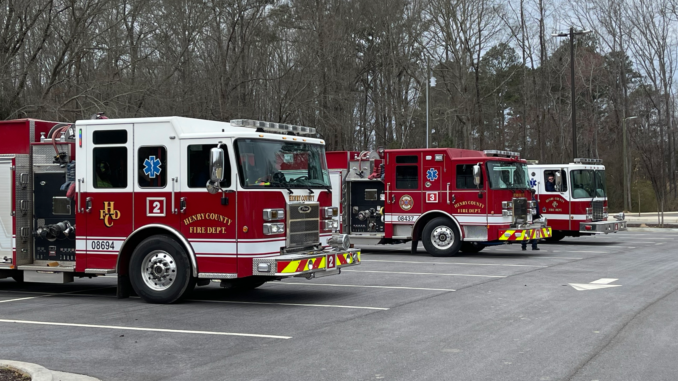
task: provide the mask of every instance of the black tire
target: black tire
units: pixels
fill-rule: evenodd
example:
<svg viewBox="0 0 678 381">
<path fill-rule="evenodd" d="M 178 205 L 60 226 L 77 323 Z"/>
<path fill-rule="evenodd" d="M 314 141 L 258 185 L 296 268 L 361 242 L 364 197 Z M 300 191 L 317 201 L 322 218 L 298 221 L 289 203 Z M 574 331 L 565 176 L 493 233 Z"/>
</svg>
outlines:
<svg viewBox="0 0 678 381">
<path fill-rule="evenodd" d="M 460 234 L 454 224 L 450 219 L 443 217 L 437 217 L 428 222 L 424 227 L 421 239 L 425 248 L 430 255 L 437 257 L 453 256 L 458 254 L 461 244 L 461 239 Z"/>
<path fill-rule="evenodd" d="M 191 264 L 187 253 L 183 246 L 169 237 L 162 235 L 157 235 L 145 239 L 135 248 L 130 261 L 129 274 L 131 283 L 134 290 L 141 298 L 150 303 L 163 304 L 173 303 L 191 292 L 195 286 L 196 281 L 191 275 Z"/>
<path fill-rule="evenodd" d="M 462 242 L 460 249 L 462 252 L 467 253 L 477 253 L 481 251 L 485 248 L 485 246 L 479 243 L 475 242 Z"/>
<path fill-rule="evenodd" d="M 238 292 L 252 290 L 257 288 L 261 286 L 266 283 L 269 279 L 264 279 L 257 277 L 248 277 L 246 278 L 236 279 L 228 281 L 222 281 L 222 287 L 229 291 Z"/>
</svg>

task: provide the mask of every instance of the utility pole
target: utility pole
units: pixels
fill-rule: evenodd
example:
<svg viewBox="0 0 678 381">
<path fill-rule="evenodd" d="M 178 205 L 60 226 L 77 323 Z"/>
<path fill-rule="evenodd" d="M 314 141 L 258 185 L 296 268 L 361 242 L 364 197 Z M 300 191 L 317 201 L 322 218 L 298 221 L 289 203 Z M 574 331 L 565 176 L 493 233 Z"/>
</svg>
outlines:
<svg viewBox="0 0 678 381">
<path fill-rule="evenodd" d="M 572 122 L 572 143 L 573 159 L 577 157 L 577 144 L 576 121 L 576 102 L 575 83 L 574 42 L 574 37 L 577 35 L 582 35 L 587 34 L 592 32 L 591 30 L 581 31 L 575 32 L 574 27 L 570 27 L 569 33 L 552 34 L 552 36 L 557 37 L 570 37 L 571 72 L 571 106 L 572 114 L 571 118 Z"/>
<path fill-rule="evenodd" d="M 426 90 L 426 147 L 428 150 L 429 146 L 429 97 L 430 75 L 430 65 L 428 57 L 427 59 L 427 69 Z"/>
</svg>

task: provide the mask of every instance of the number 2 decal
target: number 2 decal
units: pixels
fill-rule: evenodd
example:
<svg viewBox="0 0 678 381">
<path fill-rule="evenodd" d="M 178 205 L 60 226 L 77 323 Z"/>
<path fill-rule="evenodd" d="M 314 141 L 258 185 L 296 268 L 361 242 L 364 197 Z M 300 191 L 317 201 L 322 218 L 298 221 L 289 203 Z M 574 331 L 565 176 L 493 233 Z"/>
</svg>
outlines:
<svg viewBox="0 0 678 381">
<path fill-rule="evenodd" d="M 147 200 L 147 216 L 152 217 L 165 217 L 165 198 L 153 197 L 148 197 Z"/>
<path fill-rule="evenodd" d="M 328 255 L 327 258 L 327 267 L 328 269 L 335 268 L 336 265 L 335 260 L 335 255 Z"/>
</svg>

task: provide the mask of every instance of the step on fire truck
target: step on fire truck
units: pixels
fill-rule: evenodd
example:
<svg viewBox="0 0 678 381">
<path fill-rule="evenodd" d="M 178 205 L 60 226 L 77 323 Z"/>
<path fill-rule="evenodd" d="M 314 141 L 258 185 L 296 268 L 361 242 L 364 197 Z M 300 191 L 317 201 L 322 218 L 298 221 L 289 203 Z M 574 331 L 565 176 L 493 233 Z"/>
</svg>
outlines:
<svg viewBox="0 0 678 381">
<path fill-rule="evenodd" d="M 519 158 L 517 153 L 502 151 L 479 151 L 459 149 L 442 148 L 438 149 L 398 149 L 375 152 L 328 152 L 328 163 L 330 170 L 339 172 L 342 179 L 342 230 L 356 244 L 382 244 L 412 242 L 412 253 L 416 251 L 417 241 L 422 241 L 428 253 L 434 256 L 450 256 L 461 252 L 474 253 L 488 245 L 551 237 L 550 228 L 538 221 L 533 221 L 534 206 L 527 181 L 526 161 Z"/>
<path fill-rule="evenodd" d="M 197 285 L 206 285 L 212 280 L 218 280 L 223 287 L 245 289 L 258 287 L 267 281 L 296 276 L 310 279 L 340 273 L 342 268 L 360 264 L 360 250 L 353 249 L 347 236 L 337 234 L 339 197 L 332 194 L 331 179 L 327 167 L 323 140 L 303 136 L 316 133 L 313 128 L 247 120 L 235 120 L 227 123 L 177 117 L 81 120 L 72 125 L 28 119 L 0 122 L 0 187 L 0 278 L 10 277 L 21 282 L 66 283 L 78 278 L 118 273 L 118 297 L 126 297 L 133 291 L 150 303 L 172 303 L 185 295 Z"/>
<path fill-rule="evenodd" d="M 553 236 L 550 240 L 557 241 L 567 236 L 574 237 L 622 231 L 626 230 L 627 226 L 623 212 L 614 215 L 615 221 L 608 221 L 608 216 L 605 175 L 605 168 L 600 159 L 592 159 L 578 158 L 569 164 L 529 164 L 530 184 L 536 191 L 541 214 L 545 216 L 553 230 Z"/>
</svg>

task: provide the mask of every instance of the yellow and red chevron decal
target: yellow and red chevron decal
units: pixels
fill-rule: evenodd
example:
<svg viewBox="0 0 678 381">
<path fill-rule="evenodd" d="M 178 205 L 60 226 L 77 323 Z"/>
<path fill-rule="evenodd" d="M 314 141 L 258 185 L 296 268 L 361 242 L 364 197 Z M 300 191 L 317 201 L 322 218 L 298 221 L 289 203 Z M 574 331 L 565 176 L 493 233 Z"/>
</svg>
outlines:
<svg viewBox="0 0 678 381">
<path fill-rule="evenodd" d="M 545 228 L 542 228 L 534 229 L 531 235 L 531 239 L 548 238 L 552 236 L 552 229 L 549 227 Z"/>
<path fill-rule="evenodd" d="M 342 266 L 340 265 L 354 264 L 353 258 L 351 253 L 342 253 L 344 254 L 339 254 L 337 255 L 337 259 L 338 265 Z M 360 259 L 361 253 L 359 250 L 357 253 L 357 261 L 354 263 L 360 263 Z"/>
<path fill-rule="evenodd" d="M 324 269 L 326 266 L 326 256 L 311 258 L 298 260 L 287 262 L 277 262 L 277 267 L 278 273 L 295 273 L 318 269 Z"/>
<path fill-rule="evenodd" d="M 283 261 L 277 262 L 277 273 L 289 274 L 298 273 L 327 268 L 327 255 L 291 261 Z M 336 264 L 330 266 L 329 270 L 338 267 L 360 263 L 361 259 L 361 252 L 357 251 L 357 260 L 354 260 L 351 252 L 336 254 Z"/>
<path fill-rule="evenodd" d="M 499 241 L 521 241 L 534 239 L 547 238 L 552 236 L 552 229 L 549 227 L 545 228 L 527 229 L 511 229 L 503 231 L 501 229 L 500 232 Z"/>
<path fill-rule="evenodd" d="M 500 234 L 499 239 L 501 241 L 517 241 L 530 240 L 534 229 L 511 229 L 503 231 L 500 230 Z"/>
</svg>

